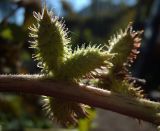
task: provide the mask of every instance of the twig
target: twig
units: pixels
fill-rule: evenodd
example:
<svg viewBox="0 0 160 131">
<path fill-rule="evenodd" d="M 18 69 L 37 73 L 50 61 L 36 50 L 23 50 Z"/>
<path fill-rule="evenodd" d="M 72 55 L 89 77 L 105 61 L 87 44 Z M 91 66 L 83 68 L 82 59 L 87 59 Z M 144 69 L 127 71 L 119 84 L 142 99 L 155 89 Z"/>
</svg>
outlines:
<svg viewBox="0 0 160 131">
<path fill-rule="evenodd" d="M 0 75 L 0 92 L 18 92 L 34 94 L 52 96 L 58 98 L 62 98 L 66 100 L 79 102 L 82 103 L 87 104 L 91 106 L 98 107 L 116 112 L 132 117 L 146 121 L 150 122 L 154 124 L 159 125 L 160 123 L 160 114 L 159 116 L 160 108 L 160 103 L 144 99 L 137 99 L 128 97 L 115 93 L 105 90 L 94 87 L 86 86 L 82 86 L 65 82 L 53 80 L 54 79 L 45 78 L 45 80 L 43 75 Z"/>
</svg>

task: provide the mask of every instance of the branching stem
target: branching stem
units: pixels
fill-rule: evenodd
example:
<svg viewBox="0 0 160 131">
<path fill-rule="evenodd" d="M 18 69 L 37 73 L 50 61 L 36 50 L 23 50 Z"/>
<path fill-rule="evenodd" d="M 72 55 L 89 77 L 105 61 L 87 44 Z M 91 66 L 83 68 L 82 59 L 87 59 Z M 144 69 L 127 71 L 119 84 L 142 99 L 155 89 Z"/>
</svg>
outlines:
<svg viewBox="0 0 160 131">
<path fill-rule="evenodd" d="M 54 96 L 56 98 L 62 98 L 67 100 L 74 101 L 90 105 L 91 106 L 97 107 L 109 110 L 123 114 L 132 117 L 146 121 L 150 122 L 154 124 L 159 125 L 160 123 L 160 114 L 159 116 L 160 108 L 160 103 L 144 99 L 137 99 L 128 97 L 118 94 L 105 90 L 94 87 L 80 85 L 68 83 L 67 82 L 57 81 L 52 79 L 46 78 L 45 79 L 43 75 L 0 75 L 0 92 L 18 92 L 40 95 Z"/>
</svg>

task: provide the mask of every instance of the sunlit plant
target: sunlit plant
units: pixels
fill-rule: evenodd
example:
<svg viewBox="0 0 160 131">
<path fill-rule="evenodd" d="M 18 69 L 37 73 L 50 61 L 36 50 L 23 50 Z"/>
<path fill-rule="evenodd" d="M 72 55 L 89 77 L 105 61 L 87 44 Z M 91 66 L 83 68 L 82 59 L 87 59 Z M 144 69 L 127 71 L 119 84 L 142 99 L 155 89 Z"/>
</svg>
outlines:
<svg viewBox="0 0 160 131">
<path fill-rule="evenodd" d="M 31 44 L 31 48 L 35 48 L 35 53 L 33 56 L 34 59 L 38 61 L 38 67 L 42 68 L 42 71 L 46 77 L 54 78 L 54 79 L 67 81 L 70 82 L 75 83 L 79 81 L 86 76 L 92 75 L 92 71 L 105 67 L 109 68 L 112 64 L 108 61 L 115 55 L 109 52 L 105 50 L 104 51 L 102 46 L 92 46 L 90 45 L 86 47 L 85 46 L 79 47 L 72 51 L 70 45 L 70 38 L 68 38 L 64 23 L 59 18 L 55 16 L 53 12 L 48 10 L 46 6 L 43 7 L 42 13 L 38 13 L 34 12 L 33 14 L 37 21 L 37 23 L 28 28 L 31 30 L 29 35 L 32 39 Z M 68 101 L 61 99 L 56 99 L 51 97 L 43 97 L 44 104 L 44 108 L 48 116 L 52 119 L 53 118 L 65 126 L 77 123 L 77 119 L 84 118 L 87 114 L 84 105 L 79 103 Z"/>
<path fill-rule="evenodd" d="M 104 46 L 98 45 L 100 46 L 88 45 L 90 46 L 83 45 L 80 47 L 77 46 L 73 51 L 71 48 L 70 43 L 70 39 L 67 34 L 68 33 L 63 20 L 54 15 L 53 11 L 49 11 L 45 5 L 43 8 L 41 13 L 34 12 L 33 14 L 36 20 L 36 23 L 29 27 L 30 31 L 30 41 L 31 45 L 30 47 L 34 49 L 35 53 L 33 54 L 33 58 L 38 61 L 38 66 L 41 70 L 44 76 L 45 77 L 61 81 L 67 81 L 67 82 L 79 84 L 81 80 L 90 78 L 94 79 L 98 79 L 97 84 L 99 88 L 107 89 L 132 97 L 136 97 L 143 98 L 142 91 L 139 86 L 137 87 L 135 78 L 134 80 L 128 70 L 129 67 L 136 58 L 141 41 L 140 36 L 143 33 L 140 31 L 135 32 L 132 30 L 132 26 L 130 23 L 124 31 L 122 30 L 118 31 L 116 35 L 112 37 L 109 41 L 109 43 Z M 46 112 L 50 119 L 55 120 L 65 126 L 76 125 L 79 119 L 87 117 L 86 107 L 83 104 L 56 98 L 45 96 L 43 96 L 43 108 Z"/>
</svg>

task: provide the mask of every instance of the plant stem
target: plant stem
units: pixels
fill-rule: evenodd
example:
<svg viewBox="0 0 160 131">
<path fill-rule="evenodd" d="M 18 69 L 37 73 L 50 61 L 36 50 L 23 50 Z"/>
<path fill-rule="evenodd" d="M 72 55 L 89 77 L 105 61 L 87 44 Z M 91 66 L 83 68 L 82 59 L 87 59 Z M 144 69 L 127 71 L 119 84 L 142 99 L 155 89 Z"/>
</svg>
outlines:
<svg viewBox="0 0 160 131">
<path fill-rule="evenodd" d="M 150 100 L 134 98 L 129 97 L 106 90 L 100 89 L 95 87 L 80 85 L 75 84 L 46 78 L 42 75 L 0 75 L 0 92 L 19 92 L 32 94 L 41 95 L 52 96 L 56 98 L 62 98 L 66 100 L 78 102 L 86 104 L 91 106 L 98 107 L 116 112 L 132 117 L 142 120 L 150 122 L 154 124 L 159 125 L 160 123 L 160 103 L 151 101 Z"/>
</svg>

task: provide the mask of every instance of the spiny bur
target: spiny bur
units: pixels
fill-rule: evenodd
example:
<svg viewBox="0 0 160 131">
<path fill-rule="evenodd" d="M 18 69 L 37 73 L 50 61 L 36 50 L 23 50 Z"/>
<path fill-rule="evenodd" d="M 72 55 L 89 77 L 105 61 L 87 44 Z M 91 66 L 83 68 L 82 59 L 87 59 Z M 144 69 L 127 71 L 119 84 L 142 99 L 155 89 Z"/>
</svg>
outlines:
<svg viewBox="0 0 160 131">
<path fill-rule="evenodd" d="M 38 13 L 34 12 L 33 14 L 37 21 L 37 23 L 28 28 L 31 30 L 29 35 L 32 40 L 30 41 L 31 47 L 35 49 L 35 53 L 33 56 L 34 59 L 38 61 L 38 67 L 42 68 L 42 72 L 44 73 L 44 77 L 49 77 L 53 79 L 64 81 L 71 82 L 75 84 L 79 84 L 77 82 L 85 76 L 92 75 L 93 71 L 98 69 L 102 69 L 102 67 L 109 68 L 112 64 L 108 61 L 115 55 L 104 51 L 102 47 L 90 46 L 87 47 L 83 46 L 72 51 L 70 45 L 69 47 L 70 39 L 67 35 L 67 30 L 63 21 L 58 18 L 52 11 L 48 11 L 47 7 L 44 5 L 42 13 Z M 46 96 L 42 96 L 44 106 L 43 107 L 50 119 L 53 119 L 65 126 L 74 125 L 77 123 L 78 119 L 86 117 L 87 113 L 83 104 L 78 103 L 70 101 L 67 101 L 63 99 L 59 99 Z"/>
<path fill-rule="evenodd" d="M 85 49 L 85 47 L 77 48 L 64 63 L 59 73 L 59 77 L 61 77 L 66 80 L 66 79 L 75 80 L 81 79 L 81 78 L 86 76 L 87 75 L 93 76 L 96 74 L 96 70 L 99 69 L 100 69 L 106 66 L 108 68 L 112 66 L 113 65 L 109 62 L 107 61 L 109 60 L 114 56 L 113 54 L 109 54 L 107 51 L 103 51 L 102 47 L 90 46 L 86 47 Z M 97 73 L 98 75 L 98 72 Z"/>
<path fill-rule="evenodd" d="M 110 61 L 113 63 L 113 67 L 110 70 L 108 74 L 102 77 L 99 83 L 99 86 L 102 88 L 106 88 L 119 93 L 130 96 L 135 97 L 143 97 L 142 91 L 139 85 L 135 84 L 137 83 L 137 79 L 134 79 L 129 71 L 129 68 L 131 65 L 135 60 L 139 52 L 138 50 L 141 44 L 141 39 L 140 37 L 143 31 L 133 31 L 132 28 L 132 23 L 130 23 L 124 31 L 122 29 L 115 35 L 109 40 L 108 53 L 116 53 L 115 57 Z"/>
</svg>

